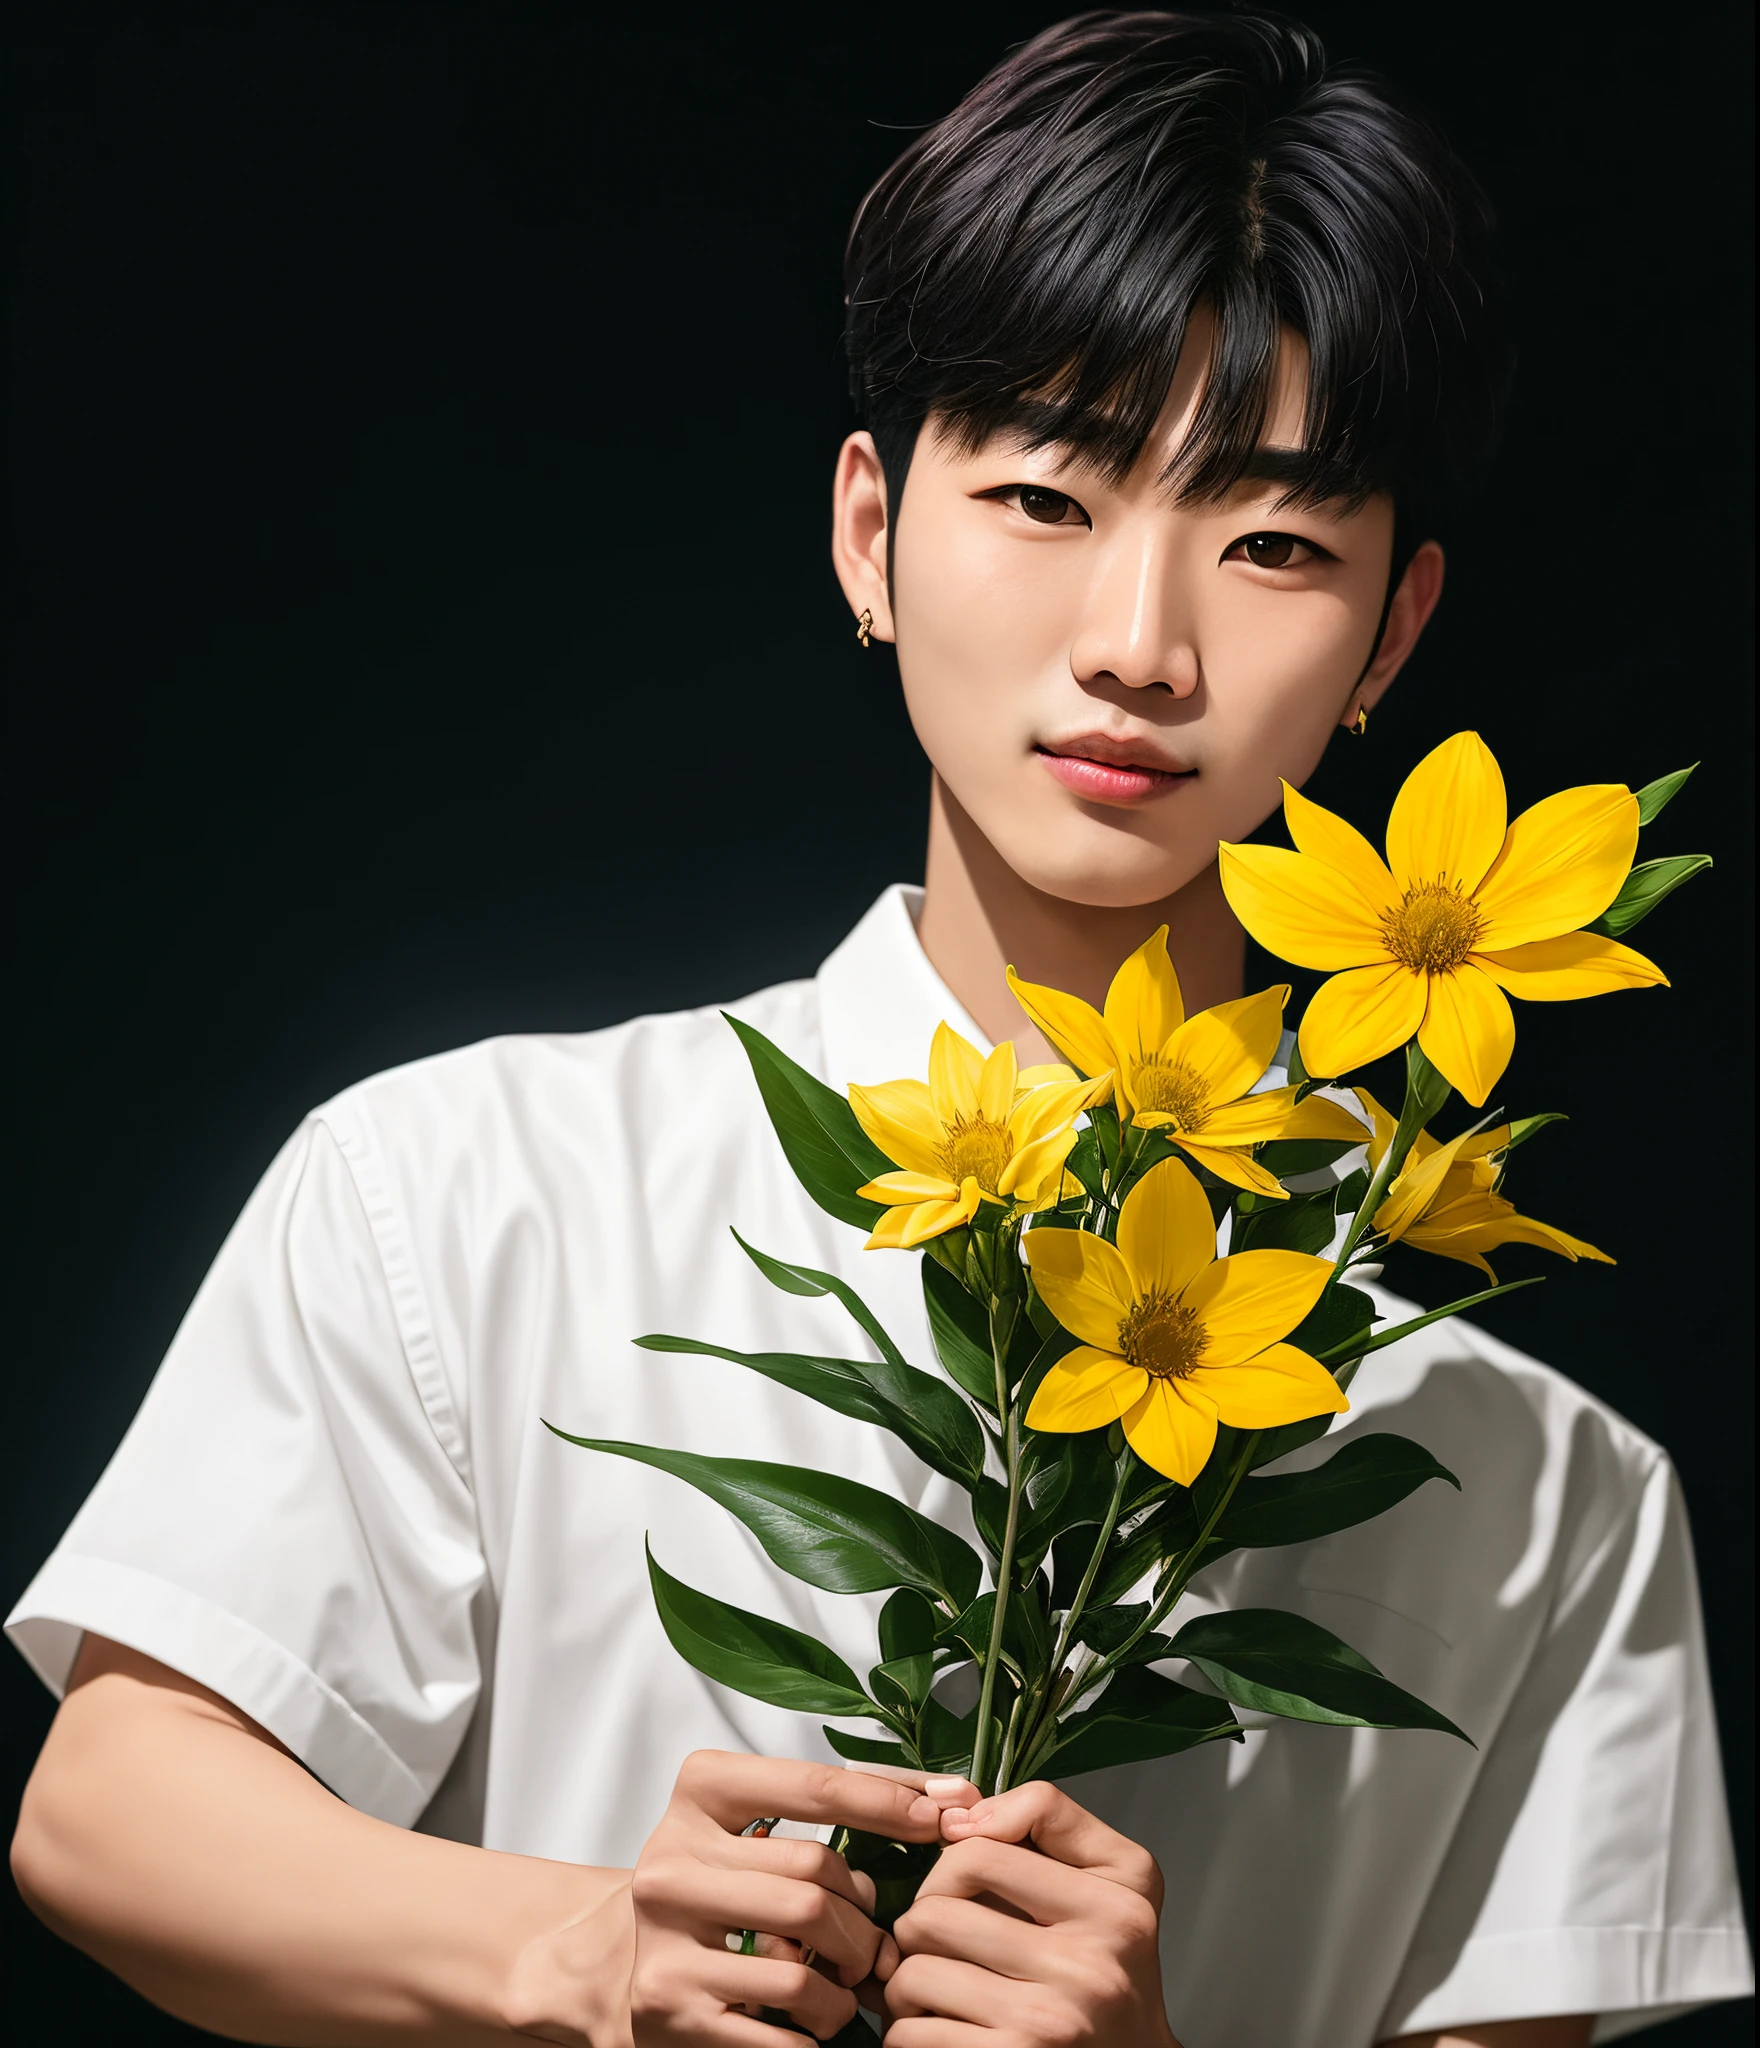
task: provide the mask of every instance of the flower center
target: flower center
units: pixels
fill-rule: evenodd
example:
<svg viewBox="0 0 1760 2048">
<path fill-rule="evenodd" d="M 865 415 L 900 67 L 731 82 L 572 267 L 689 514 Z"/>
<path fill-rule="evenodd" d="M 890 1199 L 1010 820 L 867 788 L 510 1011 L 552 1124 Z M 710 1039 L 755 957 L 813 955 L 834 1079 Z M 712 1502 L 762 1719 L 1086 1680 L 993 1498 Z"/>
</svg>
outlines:
<svg viewBox="0 0 1760 2048">
<path fill-rule="evenodd" d="M 1474 902 L 1455 885 L 1439 879 L 1406 889 L 1399 904 L 1380 915 L 1386 949 L 1399 962 L 1414 972 L 1445 973 L 1462 965 L 1480 936 L 1484 921 Z"/>
<path fill-rule="evenodd" d="M 1132 1072 L 1132 1086 L 1139 1109 L 1170 1113 L 1178 1127 L 1189 1132 L 1201 1129 L 1210 1114 L 1209 1094 L 1202 1077 L 1182 1060 L 1165 1062 L 1156 1056 L 1137 1063 Z"/>
<path fill-rule="evenodd" d="M 967 1118 L 962 1116 L 944 1130 L 940 1154 L 949 1179 L 959 1186 L 968 1176 L 974 1178 L 984 1192 L 997 1195 L 999 1180 L 1013 1153 L 1013 1142 L 1006 1126 L 981 1117 Z"/>
<path fill-rule="evenodd" d="M 1187 1377 L 1198 1366 L 1206 1344 L 1205 1330 L 1197 1315 L 1164 1291 L 1152 1290 L 1134 1302 L 1119 1329 L 1119 1348 L 1128 1363 L 1159 1379 Z"/>
</svg>

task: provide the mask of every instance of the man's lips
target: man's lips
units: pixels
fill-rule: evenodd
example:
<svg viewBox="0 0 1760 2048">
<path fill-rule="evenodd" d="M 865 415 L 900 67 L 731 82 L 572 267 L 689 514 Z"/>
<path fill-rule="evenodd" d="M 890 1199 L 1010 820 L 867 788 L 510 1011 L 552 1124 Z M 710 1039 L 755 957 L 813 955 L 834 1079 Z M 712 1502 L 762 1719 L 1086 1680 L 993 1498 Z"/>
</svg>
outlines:
<svg viewBox="0 0 1760 2048">
<path fill-rule="evenodd" d="M 1078 796 L 1103 802 L 1132 804 L 1165 794 L 1191 780 L 1196 773 L 1143 741 L 1092 734 L 1037 746 L 1035 750 L 1053 777 Z"/>
</svg>

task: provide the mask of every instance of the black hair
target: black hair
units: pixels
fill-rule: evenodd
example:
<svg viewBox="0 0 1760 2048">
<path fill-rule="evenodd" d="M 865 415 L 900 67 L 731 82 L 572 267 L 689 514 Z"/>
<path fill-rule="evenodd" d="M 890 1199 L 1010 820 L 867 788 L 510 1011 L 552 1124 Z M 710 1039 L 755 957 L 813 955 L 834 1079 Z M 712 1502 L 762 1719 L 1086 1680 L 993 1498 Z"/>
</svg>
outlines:
<svg viewBox="0 0 1760 2048">
<path fill-rule="evenodd" d="M 1303 451 L 1289 468 L 1284 502 L 1313 505 L 1391 492 L 1397 513 L 1395 572 L 1475 480 L 1492 451 L 1509 373 L 1485 198 L 1435 127 L 1369 72 L 1329 64 L 1319 38 L 1297 22 L 1267 13 L 1106 12 L 1087 13 L 1045 31 L 1004 58 L 950 114 L 919 136 L 863 199 L 847 246 L 847 346 L 856 403 L 874 436 L 895 516 L 921 425 L 929 418 L 969 451 L 1006 429 L 1033 446 L 1068 444 L 1120 480 L 1138 461 L 1165 400 L 1190 314 L 1202 303 L 1214 310 L 1217 332 L 1198 415 L 1165 481 L 1184 500 L 1218 498 L 1242 477 L 1263 431 L 1285 326 L 1304 337 L 1310 356 Z"/>
</svg>

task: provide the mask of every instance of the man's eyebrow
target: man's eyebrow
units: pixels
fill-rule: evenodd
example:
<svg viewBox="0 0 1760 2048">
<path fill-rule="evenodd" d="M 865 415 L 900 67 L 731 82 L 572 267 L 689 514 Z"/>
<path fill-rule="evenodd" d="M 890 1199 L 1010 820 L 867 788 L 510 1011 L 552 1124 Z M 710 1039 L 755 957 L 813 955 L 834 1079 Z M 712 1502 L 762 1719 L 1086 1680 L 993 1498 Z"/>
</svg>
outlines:
<svg viewBox="0 0 1760 2048">
<path fill-rule="evenodd" d="M 1295 446 L 1263 445 L 1253 449 L 1238 475 L 1237 484 L 1260 483 L 1275 485 L 1300 494 L 1303 502 L 1315 506 L 1339 500 L 1350 502 L 1363 496 L 1360 484 L 1343 465 Z"/>
</svg>

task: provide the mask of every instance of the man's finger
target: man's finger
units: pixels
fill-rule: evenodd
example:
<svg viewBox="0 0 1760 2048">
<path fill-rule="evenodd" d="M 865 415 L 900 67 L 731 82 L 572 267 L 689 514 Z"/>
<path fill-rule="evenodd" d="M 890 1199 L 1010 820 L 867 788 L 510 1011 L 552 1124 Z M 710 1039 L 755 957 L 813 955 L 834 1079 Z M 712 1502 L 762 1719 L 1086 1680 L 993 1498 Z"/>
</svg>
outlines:
<svg viewBox="0 0 1760 2048">
<path fill-rule="evenodd" d="M 1101 1876 L 1139 1893 L 1159 1908 L 1162 1892 L 1161 1874 L 1152 1857 L 1136 1843 L 1112 1829 L 1047 1781 L 1034 1781 L 966 1808 L 950 1808 L 942 1814 L 942 1836 L 952 1844 L 976 1838 L 1031 1844 L 1045 1855 L 1063 1864 Z"/>
<path fill-rule="evenodd" d="M 799 1821 L 846 1826 L 916 1844 L 938 1840 L 943 1804 L 912 1784 L 828 1765 L 701 1750 L 688 1757 L 678 1776 L 677 1791 L 728 1832 L 736 1835 L 756 1817 L 776 1815 Z"/>
<path fill-rule="evenodd" d="M 1063 1923 L 1111 1917 L 1120 1905 L 1117 1891 L 1095 1881 L 1104 1873 L 1077 1870 L 1024 1845 L 974 1837 L 949 1848 L 924 1878 L 916 1896 L 919 1904 L 928 1900 L 952 1901 L 996 1898 L 1017 1909 L 1042 1928 Z M 911 1917 L 908 1912 L 897 1925 L 900 1947 L 909 1953 Z M 1000 1921 L 1033 1931 L 1026 1922 L 1007 1923 L 1004 1913 L 993 1914 Z"/>
<path fill-rule="evenodd" d="M 895 1933 L 906 1956 L 937 1956 L 972 1963 L 999 1976 L 1025 1982 L 1041 1981 L 1047 1958 L 1046 1926 L 1035 1919 L 1020 1919 L 963 1896 L 937 1894 L 926 1897 L 920 1892 L 916 1902 L 897 1922 Z M 1018 1858 L 1052 1868 L 1048 1860 L 1025 1851 L 1011 1850 Z"/>
</svg>

